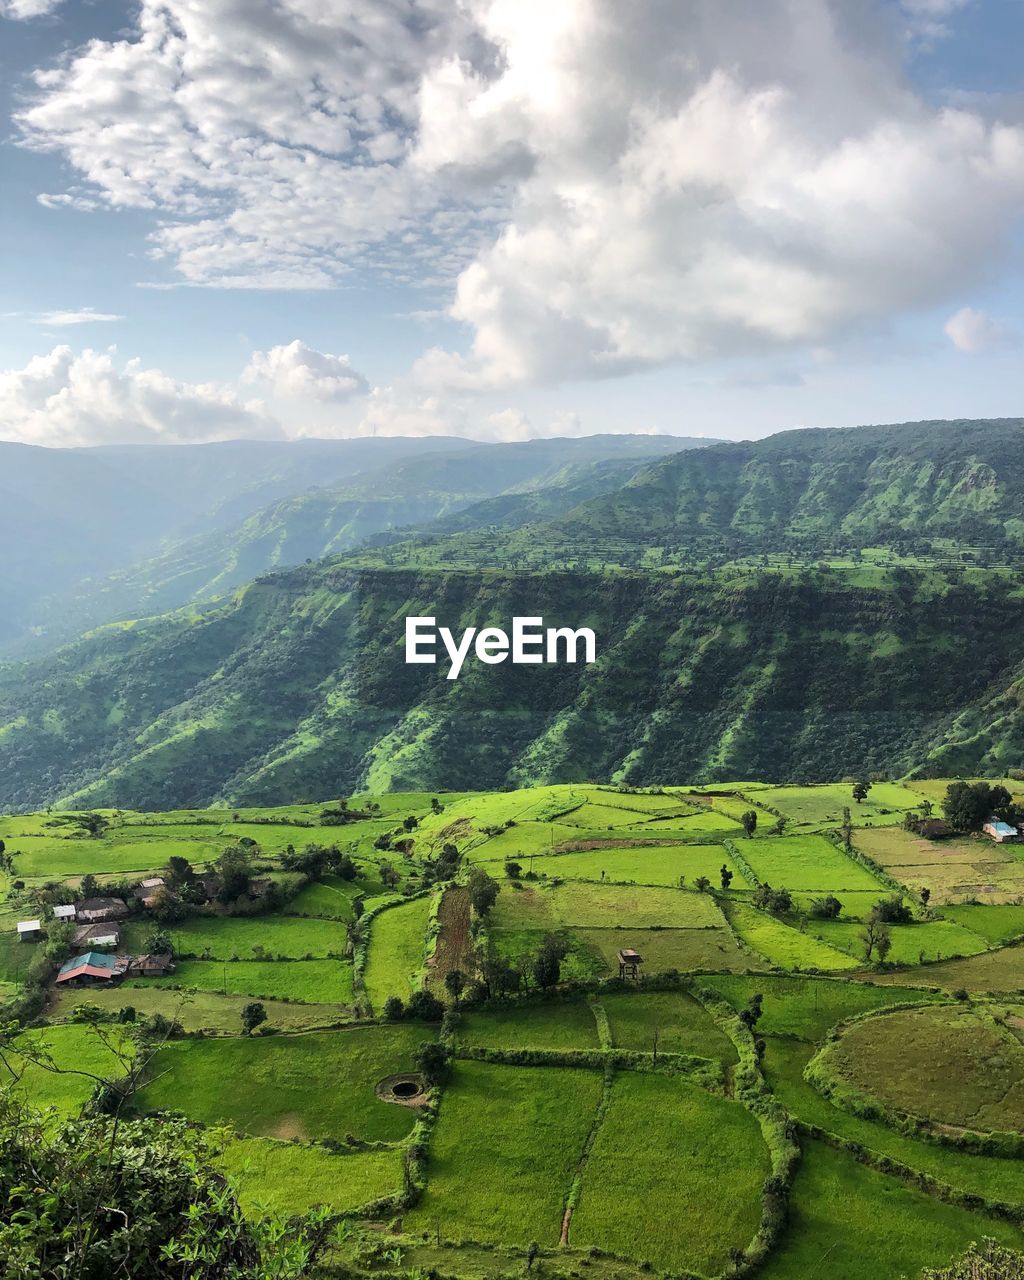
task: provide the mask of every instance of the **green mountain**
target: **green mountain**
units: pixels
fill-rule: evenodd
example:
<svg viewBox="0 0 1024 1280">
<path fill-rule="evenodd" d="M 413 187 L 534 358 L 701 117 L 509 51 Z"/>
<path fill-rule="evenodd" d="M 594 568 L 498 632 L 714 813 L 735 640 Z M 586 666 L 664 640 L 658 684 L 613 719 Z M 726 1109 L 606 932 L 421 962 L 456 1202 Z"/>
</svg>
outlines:
<svg viewBox="0 0 1024 1280">
<path fill-rule="evenodd" d="M 139 622 L 105 627 L 44 660 L 0 670 L 0 806 L 30 808 L 50 803 L 160 807 L 320 798 L 355 789 L 489 787 L 587 778 L 646 782 L 747 777 L 815 781 L 865 772 L 1001 772 L 1024 754 L 1024 586 L 1017 571 L 1020 424 L 996 423 L 804 433 L 677 455 L 646 468 L 613 494 L 589 499 L 559 520 L 463 533 L 444 531 L 263 577 L 223 600 Z M 404 664 L 404 618 L 431 615 L 455 632 L 541 614 L 549 626 L 590 626 L 598 638 L 597 664 L 490 667 L 470 659 L 457 682 L 444 679 L 447 667 Z M 657 571 L 619 568 L 624 544 L 644 555 L 667 546 Z M 718 549 L 712 568 L 687 569 L 687 546 Z M 589 568 L 551 568 L 559 557 Z M 824 553 L 846 543 L 857 554 Z"/>
<path fill-rule="evenodd" d="M 465 441 L 415 442 L 379 440 L 387 466 L 365 466 L 374 456 L 373 441 L 327 442 L 357 446 L 348 463 L 362 468 L 343 485 L 326 486 L 336 461 L 333 451 L 314 449 L 309 459 L 321 468 L 321 487 L 310 488 L 315 471 L 304 464 L 307 446 L 298 444 L 299 457 L 286 474 L 264 475 L 243 456 L 231 472 L 232 455 L 217 447 L 206 468 L 212 473 L 226 465 L 230 475 L 214 486 L 181 471 L 196 466 L 201 453 L 189 450 L 165 482 L 168 494 L 180 487 L 187 495 L 175 517 L 179 529 L 202 517 L 215 526 L 191 537 L 176 538 L 161 511 L 154 474 L 116 481 L 113 489 L 135 495 L 131 521 L 111 521 L 108 532 L 113 536 L 127 522 L 133 529 L 145 524 L 145 503 L 158 504 L 152 530 L 164 530 L 160 554 L 139 560 L 137 536 L 127 537 L 125 547 L 108 550 L 123 566 L 105 576 L 87 576 L 69 584 L 63 574 L 57 577 L 59 590 L 34 602 L 27 612 L 32 633 L 8 637 L 7 656 L 32 656 L 110 620 L 163 612 L 219 597 L 266 571 L 346 551 L 379 534 L 462 513 L 457 523 L 441 526 L 468 529 L 496 522 L 506 526 L 561 514 L 583 500 L 619 487 L 650 459 L 706 442 L 673 437 L 609 435 L 486 446 Z M 279 485 L 300 486 L 301 491 L 250 511 L 240 521 L 227 518 Z M 132 451 L 130 461 L 137 469 L 156 449 Z M 31 582 L 46 580 L 34 551 Z M 217 493 L 231 495 L 205 514 L 200 501 L 215 505 Z M 253 482 L 242 494 L 235 489 L 245 475 Z M 480 504 L 500 494 L 503 502 L 494 508 Z M 64 542 L 75 545 L 72 528 L 63 530 Z"/>
</svg>

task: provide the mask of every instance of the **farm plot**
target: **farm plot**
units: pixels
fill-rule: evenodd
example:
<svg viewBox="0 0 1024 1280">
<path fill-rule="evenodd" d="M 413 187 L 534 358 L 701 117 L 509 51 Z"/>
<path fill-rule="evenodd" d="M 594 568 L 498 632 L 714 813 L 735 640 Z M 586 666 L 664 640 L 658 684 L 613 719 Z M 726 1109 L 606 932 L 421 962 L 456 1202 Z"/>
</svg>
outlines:
<svg viewBox="0 0 1024 1280">
<path fill-rule="evenodd" d="M 12 930 L 0 933 L 0 981 L 17 983 L 22 981 L 35 952 L 35 945 L 22 942 L 16 932 Z"/>
<path fill-rule="evenodd" d="M 357 897 L 365 898 L 384 892 L 384 887 L 378 878 L 370 878 L 366 873 L 371 869 L 363 867 L 364 875 L 352 881 L 347 881 L 335 876 L 326 875 L 319 881 L 308 885 L 292 898 L 284 909 L 286 914 L 318 917 L 347 921 L 353 918 L 352 901 Z"/>
<path fill-rule="evenodd" d="M 745 1006 L 753 995 L 759 993 L 763 996 L 763 1012 L 757 1028 L 760 1034 L 787 1036 L 810 1042 L 819 1041 L 833 1025 L 856 1014 L 884 1006 L 942 997 L 922 990 L 874 986 L 827 978 L 769 975 L 718 975 L 701 979 L 701 985 L 714 990 L 738 1010 Z"/>
<path fill-rule="evenodd" d="M 560 1236 L 564 1201 L 600 1099 L 603 1081 L 600 1072 L 552 1068 L 516 1068 L 473 1062 L 458 1062 L 444 1095 L 430 1146 L 427 1186 L 420 1204 L 404 1217 L 405 1230 L 437 1232 L 449 1240 L 487 1240 L 508 1245 L 525 1246 L 534 1239 L 547 1248 L 556 1246 Z"/>
<path fill-rule="evenodd" d="M 93 1029 L 82 1026 L 65 1026 L 25 1032 L 14 1044 L 15 1052 L 8 1054 L 10 1067 L 0 1060 L 0 1086 L 12 1085 L 17 1077 L 16 1091 L 38 1111 L 53 1107 L 69 1115 L 78 1113 L 92 1095 L 95 1075 L 118 1079 L 126 1073 L 118 1056 L 99 1037 Z M 90 1075 L 59 1074 L 21 1058 L 16 1051 L 18 1043 L 45 1052 L 59 1072 L 86 1072 Z"/>
<path fill-rule="evenodd" d="M 731 931 L 725 927 L 699 929 L 631 929 L 565 930 L 565 936 L 575 939 L 602 959 L 604 972 L 610 974 L 618 972 L 617 951 L 624 946 L 638 950 L 644 958 L 644 970 L 648 975 L 670 971 L 715 971 L 755 969 L 759 966 L 759 959 L 740 949 Z"/>
<path fill-rule="evenodd" d="M 203 839 L 140 835 L 119 827 L 112 836 L 100 839 L 65 838 L 45 835 L 15 838 L 7 842 L 14 859 L 15 871 L 21 877 L 71 877 L 87 874 L 108 874 L 151 870 L 163 866 L 171 856 L 183 857 L 194 863 L 204 863 L 218 856 L 224 845 L 210 841 L 209 834 Z M 197 828 L 201 832 L 209 832 L 210 828 Z"/>
<path fill-rule="evenodd" d="M 717 1275 L 725 1269 L 731 1248 L 743 1248 L 754 1235 L 761 1215 L 760 1190 L 770 1165 L 756 1119 L 740 1105 L 707 1093 L 677 1077 L 623 1073 L 612 1084 L 610 1103 L 584 1169 L 581 1195 L 570 1224 L 569 1243 L 577 1247 L 596 1247 L 651 1263 L 660 1270 Z"/>
<path fill-rule="evenodd" d="M 56 1020 L 67 1017 L 75 1009 L 83 1005 L 97 1007 L 109 1014 L 117 1014 L 120 1009 L 130 1005 L 142 1019 L 157 1013 L 180 1022 L 186 1031 L 202 1030 L 214 1034 L 238 1034 L 241 1026 L 240 1013 L 252 994 L 230 995 L 207 991 L 184 992 L 140 984 L 134 987 L 123 986 L 114 990 L 94 989 L 65 990 L 59 993 L 49 1016 Z M 264 1003 L 269 1026 L 289 1030 L 322 1027 L 348 1019 L 349 1011 L 343 1004 L 317 1005 L 266 999 Z"/>
<path fill-rule="evenodd" d="M 978 901 L 985 904 L 1002 904 L 1014 902 L 1024 896 L 1024 851 L 1021 846 L 999 845 L 982 838 L 965 837 L 943 841 L 928 841 L 901 829 L 889 831 L 858 831 L 853 839 L 860 849 L 916 894 L 925 888 L 930 890 L 932 906 Z"/>
<path fill-rule="evenodd" d="M 815 891 L 821 893 L 848 891 L 885 891 L 885 887 L 865 868 L 821 836 L 811 834 L 742 842 L 742 851 L 757 877 L 763 882 L 797 891 Z"/>
<path fill-rule="evenodd" d="M 820 1272 L 833 1280 L 877 1280 L 881 1277 L 918 1276 L 923 1267 L 945 1265 L 983 1235 L 1020 1247 L 1020 1234 L 1010 1225 L 939 1201 L 894 1179 L 858 1164 L 852 1157 L 813 1141 L 807 1147 L 797 1173 L 790 1201 L 790 1222 L 781 1243 L 758 1274 L 766 1280 L 806 1280 Z"/>
<path fill-rule="evenodd" d="M 348 1004 L 353 998 L 353 975 L 351 962 L 327 959 L 288 961 L 224 961 L 178 960 L 174 975 L 165 979 L 147 979 L 137 984 L 127 983 L 120 989 L 129 990 L 136 986 L 177 988 L 322 1004 Z"/>
<path fill-rule="evenodd" d="M 889 984 L 906 984 L 915 985 L 924 982 L 951 992 L 962 988 L 973 993 L 996 993 L 1024 991 L 1024 947 L 1007 947 L 982 953 L 965 959 L 945 961 L 930 965 L 923 969 L 897 971 L 877 981 Z"/>
<path fill-rule="evenodd" d="M 424 897 L 383 910 L 372 920 L 364 979 L 366 990 L 373 1007 L 379 1011 L 388 997 L 394 995 L 406 1000 L 412 993 L 417 977 L 425 964 L 425 935 L 430 908 L 430 898 Z"/>
<path fill-rule="evenodd" d="M 849 807 L 853 821 L 858 827 L 865 825 L 881 826 L 901 823 L 905 811 L 920 805 L 920 795 L 897 783 L 873 783 L 865 801 L 858 803 L 853 800 L 851 784 L 844 783 L 806 786 L 769 787 L 756 792 L 756 802 L 778 810 L 799 825 L 816 827 L 837 826 L 842 822 L 844 807 Z"/>
<path fill-rule="evenodd" d="M 715 900 L 709 895 L 668 888 L 611 885 L 587 882 L 571 882 L 559 885 L 502 889 L 492 916 L 494 926 L 500 928 L 534 928 L 570 926 L 584 928 L 650 928 L 696 929 L 724 927 L 725 922 Z"/>
<path fill-rule="evenodd" d="M 456 1039 L 465 1045 L 504 1049 L 530 1049 L 551 1050 L 596 1048 L 599 1044 L 596 1021 L 589 1004 L 581 999 L 539 1003 L 527 1003 L 500 1008 L 476 1010 L 462 1015 L 456 1030 Z"/>
<path fill-rule="evenodd" d="M 613 1047 L 651 1053 L 656 1042 L 659 1052 L 693 1055 L 731 1063 L 736 1061 L 736 1052 L 731 1040 L 717 1025 L 701 1004 L 684 992 L 603 993 L 599 999 L 608 1017 Z"/>
<path fill-rule="evenodd" d="M 699 876 L 706 876 L 716 887 L 720 882 L 720 869 L 724 865 L 733 872 L 732 890 L 753 889 L 722 845 L 709 844 L 667 844 L 630 847 L 602 848 L 544 856 L 533 860 L 533 870 L 551 877 L 620 883 L 633 882 L 641 885 L 677 886 L 683 877 L 691 886 Z"/>
<path fill-rule="evenodd" d="M 815 1059 L 815 1069 L 827 1079 L 845 1082 L 881 1103 L 937 1123 L 982 1131 L 1024 1131 L 1024 1047 L 1010 1029 L 997 1023 L 985 1007 L 934 1005 L 921 1009 L 902 1009 L 879 1014 L 847 1027 L 839 1039 L 826 1045 Z"/>
<path fill-rule="evenodd" d="M 891 949 L 887 960 L 897 964 L 920 964 L 944 958 L 970 956 L 986 950 L 986 942 L 974 932 L 951 921 L 930 921 L 890 927 Z M 809 920 L 807 926 L 807 933 L 861 961 L 865 960 L 865 948 L 862 940 L 863 926 L 854 922 Z"/>
<path fill-rule="evenodd" d="M 452 886 L 445 891 L 440 904 L 438 914 L 439 933 L 433 955 L 429 962 L 427 984 L 443 995 L 444 981 L 449 973 L 456 970 L 464 974 L 473 971 L 473 939 L 470 931 L 471 921 L 471 904 L 468 891 L 464 886 Z"/>
<path fill-rule="evenodd" d="M 430 1034 L 422 1027 L 400 1025 L 256 1038 L 186 1040 L 169 1043 L 157 1053 L 151 1068 L 151 1081 L 136 1096 L 137 1108 L 144 1111 L 177 1110 L 204 1124 L 226 1124 L 244 1134 L 285 1139 L 337 1138 L 350 1133 L 365 1141 L 398 1141 L 411 1131 L 416 1117 L 412 1109 L 383 1102 L 374 1093 L 375 1085 L 388 1075 L 411 1070 L 413 1050 Z"/>
<path fill-rule="evenodd" d="M 1001 945 L 1013 939 L 1024 936 L 1024 905 L 964 905 L 943 908 L 941 914 L 943 918 L 954 922 L 968 929 L 994 946 Z"/>
<path fill-rule="evenodd" d="M 290 959 L 319 958 L 344 955 L 347 947 L 347 936 L 343 925 L 334 921 L 293 918 L 274 915 L 244 917 L 197 916 L 169 927 L 176 954 L 218 960 L 283 956 Z M 124 949 L 131 951 L 144 950 L 144 939 L 153 926 L 149 923 L 129 923 L 122 931 Z"/>
<path fill-rule="evenodd" d="M 402 1189 L 403 1165 L 401 1150 L 393 1149 L 333 1153 L 320 1146 L 304 1145 L 263 1138 L 242 1138 L 229 1141 L 215 1163 L 238 1191 L 241 1205 L 245 1213 L 284 1218 L 303 1214 L 316 1205 L 324 1205 L 337 1213 L 351 1212 L 374 1200 L 397 1193 Z"/>
<path fill-rule="evenodd" d="M 847 955 L 819 941 L 811 935 L 791 927 L 779 920 L 742 903 L 733 901 L 729 908 L 730 922 L 741 940 L 771 963 L 783 969 L 835 971 L 855 968 L 857 962 Z"/>
<path fill-rule="evenodd" d="M 1024 1161 L 971 1154 L 909 1137 L 879 1122 L 866 1120 L 835 1107 L 804 1079 L 803 1072 L 814 1051 L 811 1045 L 768 1037 L 764 1065 L 765 1074 L 773 1091 L 793 1117 L 804 1123 L 816 1126 L 929 1175 L 962 1191 L 1012 1204 L 1024 1205 Z"/>
</svg>

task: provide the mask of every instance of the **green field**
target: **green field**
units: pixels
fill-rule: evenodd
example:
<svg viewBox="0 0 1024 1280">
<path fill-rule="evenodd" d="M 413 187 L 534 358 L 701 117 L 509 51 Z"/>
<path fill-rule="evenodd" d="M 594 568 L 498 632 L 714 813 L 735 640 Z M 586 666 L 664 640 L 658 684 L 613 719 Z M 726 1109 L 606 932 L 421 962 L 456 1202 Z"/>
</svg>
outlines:
<svg viewBox="0 0 1024 1280">
<path fill-rule="evenodd" d="M 418 984 L 417 977 L 425 963 L 425 936 L 431 900 L 425 897 L 380 911 L 371 924 L 364 983 L 373 1008 L 379 1012 L 388 997 L 393 995 L 406 1000 Z"/>
<path fill-rule="evenodd" d="M 612 1042 L 615 1047 L 653 1053 L 656 1038 L 658 1052 L 677 1053 L 717 1059 L 730 1064 L 736 1060 L 735 1049 L 732 1042 L 697 1001 L 680 992 L 638 992 L 634 993 L 608 993 L 602 996 L 601 1003 L 608 1017 Z"/>
<path fill-rule="evenodd" d="M 598 1033 L 594 1015 L 587 1001 L 575 1000 L 532 1004 L 474 1011 L 462 1015 L 456 1033 L 458 1040 L 466 1045 L 505 1049 L 581 1049 L 598 1047 Z"/>
<path fill-rule="evenodd" d="M 740 848 L 759 880 L 795 891 L 839 894 L 845 891 L 878 891 L 880 897 L 887 890 L 870 872 L 821 835 L 799 835 L 743 842 Z"/>
<path fill-rule="evenodd" d="M 438 1232 L 448 1240 L 486 1240 L 523 1246 L 534 1240 L 550 1248 L 558 1243 L 565 1198 L 601 1095 L 601 1073 L 557 1068 L 517 1068 L 470 1062 L 459 1063 L 445 1096 L 431 1146 L 427 1189 L 421 1203 L 404 1218 L 405 1229 Z"/>
<path fill-rule="evenodd" d="M 168 928 L 177 955 L 224 961 L 259 958 L 260 950 L 268 957 L 283 957 L 291 959 L 319 958 L 345 955 L 347 941 L 344 925 L 334 921 L 296 919 L 284 916 L 249 916 L 243 917 L 199 916 Z M 123 946 L 130 950 L 143 951 L 145 937 L 152 926 L 141 924 L 130 924 L 122 930 Z"/>
<path fill-rule="evenodd" d="M 951 920 L 938 920 L 890 927 L 891 947 L 888 957 L 889 963 L 905 965 L 915 964 L 961 956 L 970 956 L 986 950 L 986 941 L 972 930 Z M 807 924 L 807 933 L 861 961 L 865 960 L 865 948 L 862 940 L 863 926 L 854 922 L 809 920 Z"/>
<path fill-rule="evenodd" d="M 18 1093 L 39 1109 L 53 1107 L 64 1113 L 76 1114 L 92 1095 L 96 1076 L 119 1079 L 124 1073 L 119 1054 L 114 1052 L 93 1029 L 82 1026 L 68 1026 L 29 1031 L 14 1042 L 13 1051 L 3 1054 L 7 1062 L 0 1062 L 0 1085 L 13 1085 Z M 47 1065 L 35 1064 L 17 1053 L 19 1043 L 45 1054 Z M 117 1028 L 111 1030 L 115 1043 L 124 1043 Z"/>
<path fill-rule="evenodd" d="M 851 785 L 827 783 L 813 786 L 799 787 L 794 786 L 770 787 L 758 790 L 754 797 L 757 802 L 779 810 L 796 824 L 820 827 L 838 827 L 842 821 L 844 807 L 849 807 L 855 825 L 893 825 L 902 821 L 903 811 L 919 806 L 921 798 L 915 791 L 898 784 L 888 783 L 873 783 L 866 799 L 859 804 L 853 800 Z"/>
<path fill-rule="evenodd" d="M 146 1111 L 177 1110 L 204 1124 L 226 1124 L 245 1134 L 286 1139 L 341 1138 L 350 1133 L 363 1140 L 395 1141 L 409 1134 L 415 1117 L 410 1109 L 379 1101 L 373 1087 L 387 1075 L 410 1069 L 412 1050 L 430 1034 L 421 1026 L 367 1027 L 250 1039 L 214 1039 L 171 1042 L 157 1054 L 150 1071 L 151 1080 L 136 1097 L 139 1108 Z"/>
<path fill-rule="evenodd" d="M 240 1011 L 256 993 L 230 994 L 198 990 L 194 992 L 168 989 L 140 982 L 134 985 L 123 985 L 112 990 L 98 989 L 65 990 L 59 994 L 50 1013 L 54 1019 L 65 1018 L 78 1006 L 93 1006 L 113 1015 L 126 1006 L 134 1007 L 141 1018 L 158 1013 L 181 1023 L 185 1030 L 234 1035 L 240 1031 Z M 322 1027 L 347 1020 L 349 1013 L 347 1007 L 340 1004 L 308 1004 L 265 998 L 264 1003 L 269 1025 L 280 1029 L 293 1030 Z"/>
<path fill-rule="evenodd" d="M 791 927 L 780 920 L 741 903 L 733 903 L 730 907 L 730 920 L 739 938 L 750 948 L 778 967 L 795 971 L 806 970 L 838 971 L 856 968 L 856 960 L 814 937 L 810 926 L 804 931 Z"/>
<path fill-rule="evenodd" d="M 188 990 L 207 991 L 326 1004 L 347 1003 L 352 999 L 352 967 L 350 963 L 336 960 L 258 961 L 218 961 L 186 960 L 177 962 L 174 975 L 165 979 L 152 979 L 126 984 L 122 991 L 133 985 L 172 987 Z"/>
<path fill-rule="evenodd" d="M 690 886 L 699 876 L 706 876 L 716 887 L 720 882 L 720 869 L 724 865 L 734 872 L 732 888 L 736 890 L 752 888 L 723 846 L 714 844 L 666 844 L 631 847 L 613 847 L 539 856 L 523 863 L 524 870 L 532 868 L 539 874 L 571 880 L 576 879 L 661 886 L 677 886 L 683 877 Z"/>
<path fill-rule="evenodd" d="M 678 1078 L 628 1074 L 615 1077 L 610 1103 L 583 1172 L 582 1192 L 571 1221 L 569 1241 L 575 1246 L 596 1247 L 652 1263 L 662 1271 L 693 1270 L 704 1276 L 723 1271 L 730 1248 L 746 1246 L 760 1222 L 760 1187 L 769 1170 L 768 1154 L 753 1116 L 737 1104 L 713 1096 Z"/>
</svg>

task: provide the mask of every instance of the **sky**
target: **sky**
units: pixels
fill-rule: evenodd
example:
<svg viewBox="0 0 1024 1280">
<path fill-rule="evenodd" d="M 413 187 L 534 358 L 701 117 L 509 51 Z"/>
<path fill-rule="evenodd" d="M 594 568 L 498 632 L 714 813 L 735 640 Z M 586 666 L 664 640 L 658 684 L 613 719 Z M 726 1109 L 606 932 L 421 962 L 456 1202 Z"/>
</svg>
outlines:
<svg viewBox="0 0 1024 1280">
<path fill-rule="evenodd" d="M 1024 66 L 1024 4 L 1015 0 L 537 0 L 0 0 L 0 439 L 52 446 L 314 436 L 454 434 L 492 441 L 616 431 L 750 439 L 793 427 L 1024 415 Z"/>
</svg>

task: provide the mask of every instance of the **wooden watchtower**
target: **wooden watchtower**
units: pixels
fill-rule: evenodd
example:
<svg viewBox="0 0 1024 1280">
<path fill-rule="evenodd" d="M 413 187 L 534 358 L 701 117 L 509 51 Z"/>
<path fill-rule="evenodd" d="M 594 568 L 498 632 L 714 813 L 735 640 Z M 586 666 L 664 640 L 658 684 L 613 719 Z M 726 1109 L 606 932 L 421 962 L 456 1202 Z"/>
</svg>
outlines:
<svg viewBox="0 0 1024 1280">
<path fill-rule="evenodd" d="M 635 980 L 639 980 L 640 972 L 640 967 L 643 963 L 643 957 L 634 949 L 624 948 L 618 951 L 617 956 L 619 967 L 619 978 L 623 979 L 627 976 Z"/>
</svg>

